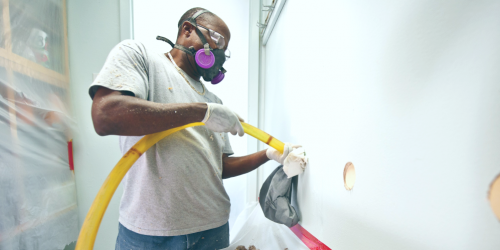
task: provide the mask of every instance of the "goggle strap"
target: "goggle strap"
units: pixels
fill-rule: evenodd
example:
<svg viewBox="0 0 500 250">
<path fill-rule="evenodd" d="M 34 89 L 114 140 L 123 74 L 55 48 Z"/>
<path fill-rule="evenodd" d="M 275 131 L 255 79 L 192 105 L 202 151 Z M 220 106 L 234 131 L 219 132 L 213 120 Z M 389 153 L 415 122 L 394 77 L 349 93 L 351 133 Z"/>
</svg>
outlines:
<svg viewBox="0 0 500 250">
<path fill-rule="evenodd" d="M 196 18 L 200 16 L 202 14 L 207 12 L 211 12 L 207 10 L 201 10 L 197 12 L 190 17 L 182 21 L 178 28 L 180 28 L 183 22 L 185 21 L 189 21 L 191 24 L 196 25 Z"/>
<path fill-rule="evenodd" d="M 188 20 L 195 28 L 198 35 L 202 41 L 203 44 L 207 44 L 207 42 L 204 36 L 201 32 L 197 26 L 196 19 L 196 18 L 205 13 L 209 12 L 211 11 L 205 10 L 199 10 L 191 16 Z"/>
<path fill-rule="evenodd" d="M 193 21 L 195 25 L 196 23 L 196 18 L 200 16 L 201 14 L 206 13 L 211 11 L 205 10 L 200 10 L 198 11 L 191 16 L 188 20 L 193 23 Z"/>
</svg>

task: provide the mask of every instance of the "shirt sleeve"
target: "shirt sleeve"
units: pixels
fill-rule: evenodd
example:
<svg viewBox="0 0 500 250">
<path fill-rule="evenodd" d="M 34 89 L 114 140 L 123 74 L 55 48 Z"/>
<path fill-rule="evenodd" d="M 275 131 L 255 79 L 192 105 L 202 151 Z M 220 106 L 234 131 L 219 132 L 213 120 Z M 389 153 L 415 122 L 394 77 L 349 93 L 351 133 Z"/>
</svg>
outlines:
<svg viewBox="0 0 500 250">
<path fill-rule="evenodd" d="M 92 100 L 98 87 L 104 87 L 118 91 L 128 91 L 133 93 L 137 97 L 143 99 L 147 99 L 149 90 L 148 77 L 148 68 L 144 46 L 140 43 L 132 40 L 124 40 L 114 47 L 109 54 L 103 67 L 89 88 L 89 94 Z"/>
<path fill-rule="evenodd" d="M 222 150 L 223 153 L 229 155 L 235 154 L 234 153 L 231 146 L 229 138 L 229 133 L 225 132 L 227 133 L 224 133 L 224 137 L 223 138 L 224 142 L 224 146 Z M 222 105 L 223 105 L 222 99 L 221 101 L 217 96 L 216 98 L 216 102 Z"/>
<path fill-rule="evenodd" d="M 223 137 L 224 142 L 224 146 L 222 150 L 223 153 L 229 155 L 235 154 L 234 153 L 231 146 L 229 139 L 229 135 L 228 133 L 224 133 L 224 139 Z"/>
</svg>

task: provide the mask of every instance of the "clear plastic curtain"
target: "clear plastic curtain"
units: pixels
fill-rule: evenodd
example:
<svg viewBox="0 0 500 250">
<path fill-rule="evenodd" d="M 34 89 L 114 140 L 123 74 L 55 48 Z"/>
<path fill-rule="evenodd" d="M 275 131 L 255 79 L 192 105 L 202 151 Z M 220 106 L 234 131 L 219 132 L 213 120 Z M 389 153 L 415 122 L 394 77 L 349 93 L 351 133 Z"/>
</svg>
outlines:
<svg viewBox="0 0 500 250">
<path fill-rule="evenodd" d="M 69 113 L 69 85 L 65 23 L 65 2 L 54 0 L 37 1 L 27 0 L 1 0 L 0 5 L 0 194 L 0 249 L 62 249 L 78 237 L 78 221 L 75 182 L 73 172 L 69 168 L 68 143 L 71 138 L 72 123 Z"/>
</svg>

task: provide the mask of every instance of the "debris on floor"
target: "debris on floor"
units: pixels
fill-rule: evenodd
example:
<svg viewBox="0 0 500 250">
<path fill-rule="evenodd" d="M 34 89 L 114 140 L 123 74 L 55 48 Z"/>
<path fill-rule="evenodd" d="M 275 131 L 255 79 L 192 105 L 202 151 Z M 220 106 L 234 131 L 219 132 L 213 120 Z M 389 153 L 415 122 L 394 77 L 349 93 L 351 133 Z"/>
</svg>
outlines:
<svg viewBox="0 0 500 250">
<path fill-rule="evenodd" d="M 245 246 L 241 245 L 240 246 L 236 246 L 238 247 L 234 250 L 247 250 L 247 248 Z M 260 250 L 258 249 L 254 246 L 254 245 L 250 245 L 248 249 L 249 250 Z"/>
<path fill-rule="evenodd" d="M 247 248 L 244 247 L 246 246 L 241 245 L 240 246 L 236 246 L 238 247 L 234 250 L 247 250 Z M 248 249 L 248 250 L 259 250 L 261 249 L 257 249 L 254 245 L 250 245 Z M 288 248 L 283 249 L 286 250 L 288 250 Z"/>
<path fill-rule="evenodd" d="M 247 249 L 251 244 L 257 248 L 250 248 L 256 250 L 260 249 L 281 250 L 293 246 L 293 250 L 309 250 L 310 248 L 306 246 L 294 232 L 284 225 L 276 223 L 266 218 L 258 202 L 255 201 L 248 204 L 238 217 L 231 230 L 230 235 L 230 244 L 228 247 L 220 250 L 238 250 Z"/>
</svg>

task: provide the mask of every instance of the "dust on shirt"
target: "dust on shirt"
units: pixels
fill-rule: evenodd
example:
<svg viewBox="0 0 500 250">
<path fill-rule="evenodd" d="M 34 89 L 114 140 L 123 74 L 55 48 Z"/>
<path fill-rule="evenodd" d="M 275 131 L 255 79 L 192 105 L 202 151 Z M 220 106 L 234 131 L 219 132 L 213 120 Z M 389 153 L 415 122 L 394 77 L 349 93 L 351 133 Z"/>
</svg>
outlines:
<svg viewBox="0 0 500 250">
<path fill-rule="evenodd" d="M 222 183 L 222 154 L 233 154 L 227 133 L 218 133 L 210 131 L 204 125 L 184 129 L 161 140 L 142 155 L 125 176 L 124 181 L 124 192 L 120 203 L 119 222 L 130 230 L 141 234 L 157 236 L 173 236 L 193 233 L 219 227 L 228 221 L 231 203 Z M 102 69 L 90 87 L 89 92 L 92 99 L 99 86 L 119 91 L 129 91 L 139 98 L 158 103 L 182 103 L 205 102 L 222 104 L 221 100 L 207 89 L 204 95 L 197 94 L 179 73 L 169 59 L 163 54 L 150 52 L 142 43 L 131 40 L 124 40 L 114 47 L 108 56 Z M 143 136 L 119 136 L 120 147 L 123 154 L 135 144 Z M 192 85 L 202 94 L 203 90 L 202 83 L 193 79 L 183 72 Z"/>
</svg>

